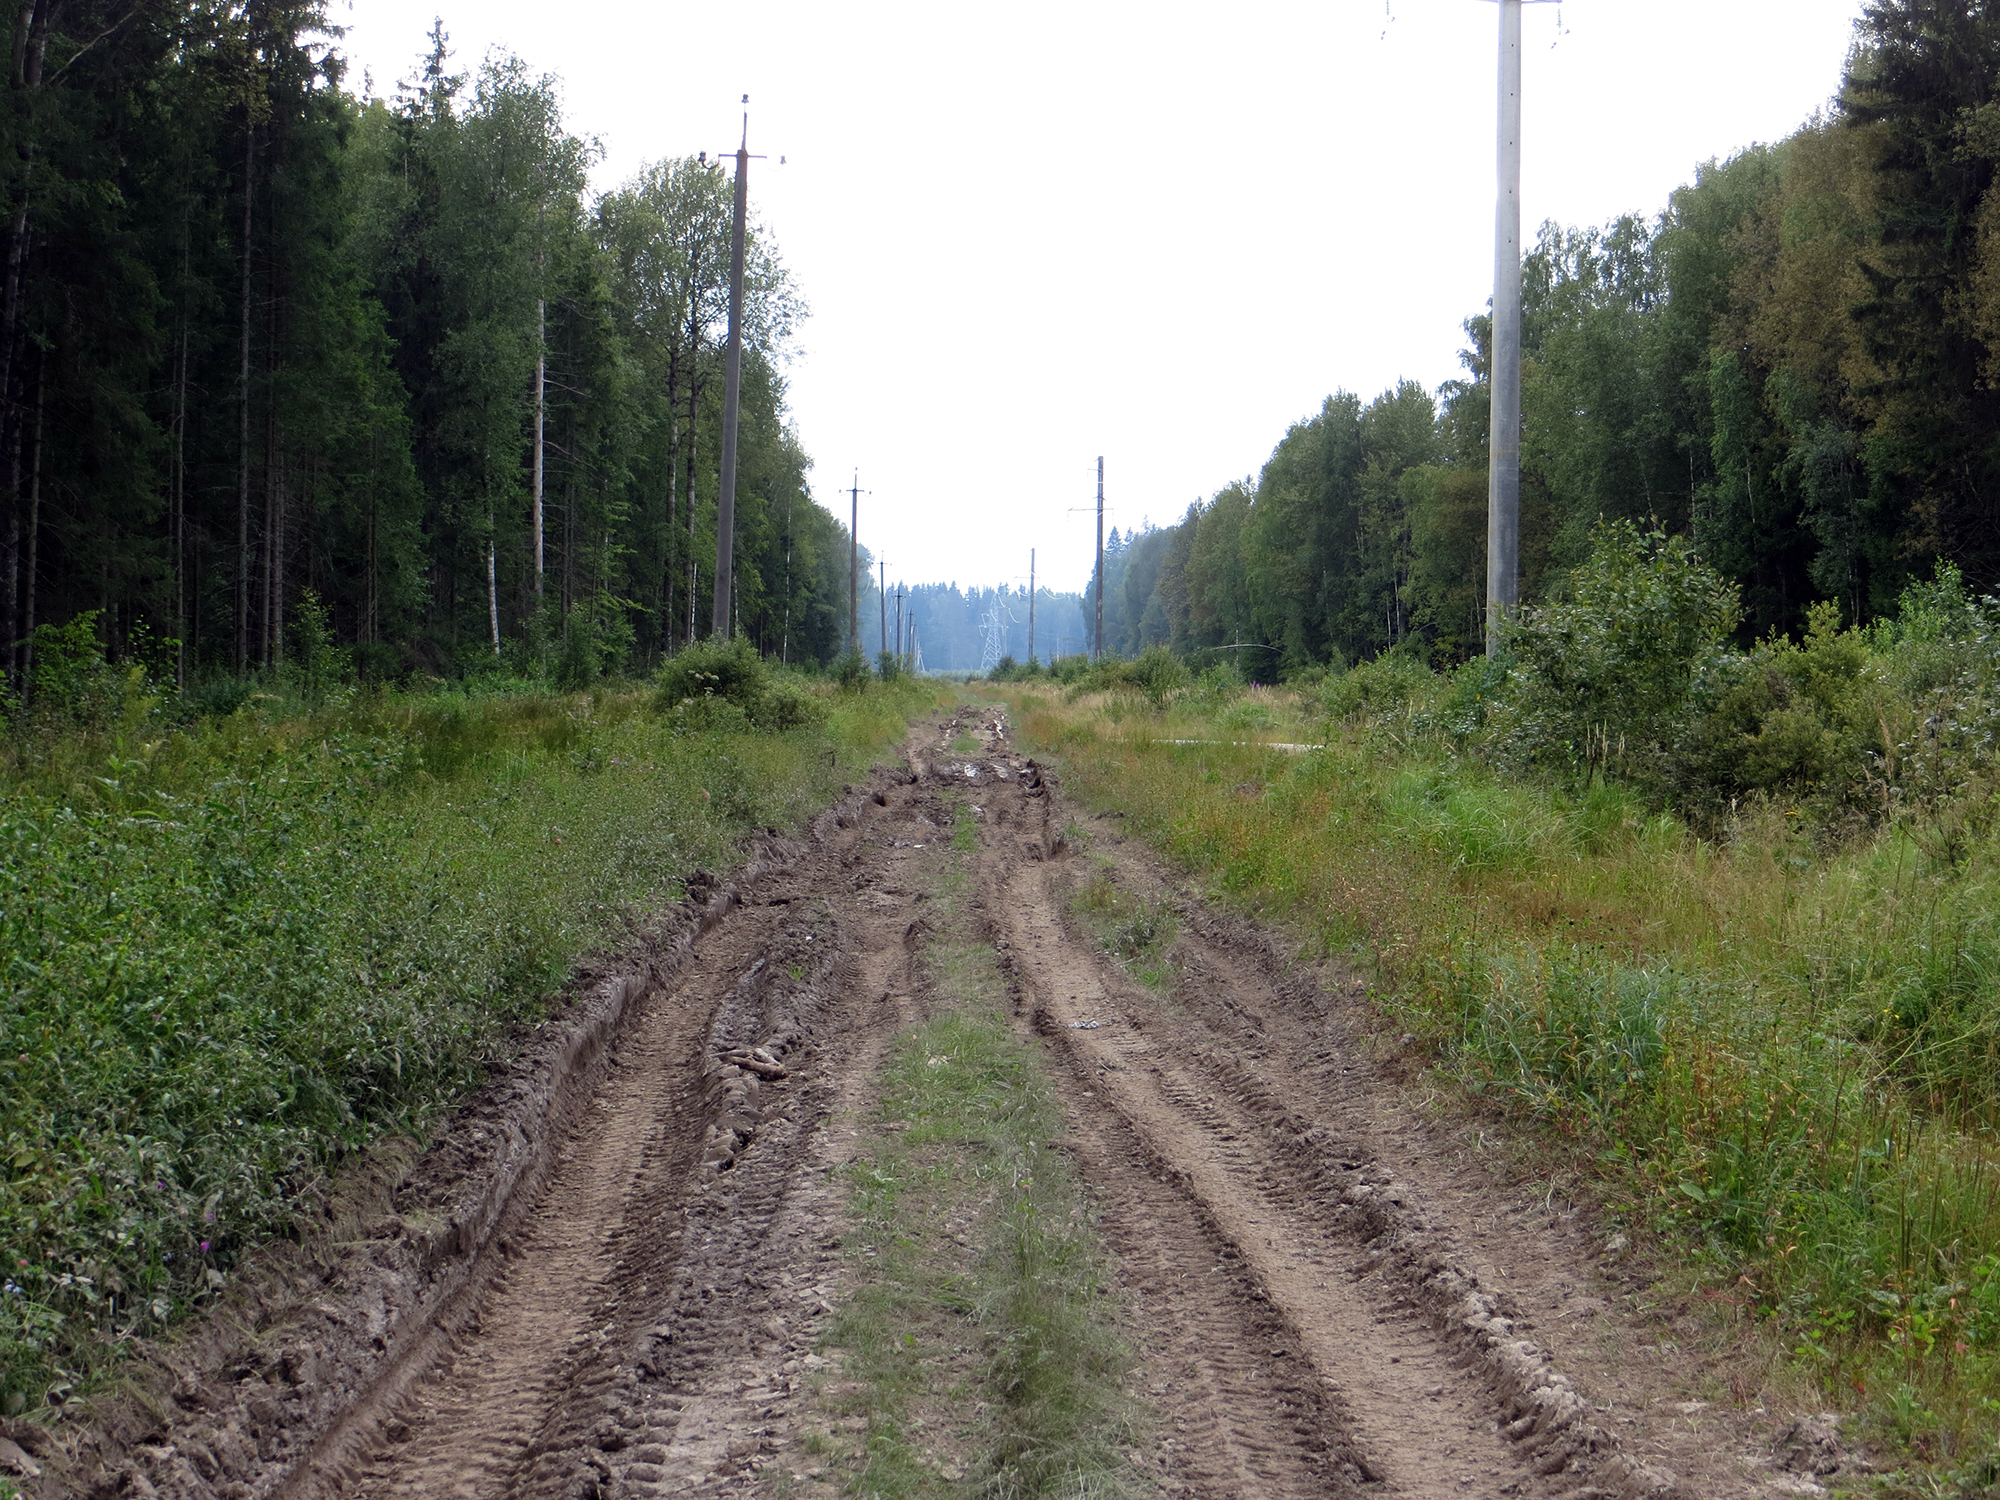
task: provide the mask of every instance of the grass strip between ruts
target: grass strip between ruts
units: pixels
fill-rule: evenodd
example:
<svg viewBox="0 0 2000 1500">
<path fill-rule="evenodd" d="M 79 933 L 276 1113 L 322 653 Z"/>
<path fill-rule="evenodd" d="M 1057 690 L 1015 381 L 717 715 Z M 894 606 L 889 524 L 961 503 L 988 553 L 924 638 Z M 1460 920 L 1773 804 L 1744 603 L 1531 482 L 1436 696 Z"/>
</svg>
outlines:
<svg viewBox="0 0 2000 1500">
<path fill-rule="evenodd" d="M 1120 1494 L 1129 1478 L 1123 1456 L 1139 1417 L 1120 1387 L 1128 1360 L 1087 1200 L 1058 1148 L 1064 1127 L 1058 1102 L 1032 1046 L 1007 1024 L 1005 988 L 992 949 L 974 935 L 961 901 L 965 878 L 954 854 L 921 961 L 933 1014 L 895 1040 L 881 1078 L 873 1129 L 849 1167 L 852 1288 L 829 1333 L 841 1375 L 820 1389 L 830 1426 L 807 1440 L 851 1494 L 889 1499 L 972 1494 L 1004 1500 Z"/>
</svg>

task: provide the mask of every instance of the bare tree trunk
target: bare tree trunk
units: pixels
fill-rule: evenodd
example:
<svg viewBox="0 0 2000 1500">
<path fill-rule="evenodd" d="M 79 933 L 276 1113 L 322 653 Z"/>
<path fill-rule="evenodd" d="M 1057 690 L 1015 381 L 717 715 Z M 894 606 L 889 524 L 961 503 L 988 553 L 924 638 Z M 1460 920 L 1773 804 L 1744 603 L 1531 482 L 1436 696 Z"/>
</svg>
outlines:
<svg viewBox="0 0 2000 1500">
<path fill-rule="evenodd" d="M 368 575 L 364 603 L 364 613 L 357 632 L 359 639 L 372 644 L 377 639 L 379 602 L 378 544 L 379 502 L 374 483 L 375 435 L 371 430 L 371 474 L 367 534 L 367 561 Z"/>
<path fill-rule="evenodd" d="M 23 313 L 23 274 L 31 238 L 30 210 L 36 149 L 32 138 L 16 147 L 21 165 L 20 197 L 9 230 L 4 279 L 0 279 L 0 439 L 5 441 L 11 460 L 7 495 L 4 567 L 5 585 L 0 591 L 0 690 L 13 680 L 24 686 L 20 638 L 16 633 L 20 596 L 20 466 L 22 401 L 18 389 L 25 346 L 25 321 Z M 16 25 L 10 82 L 17 97 L 40 88 L 49 29 L 62 0 L 23 0 Z"/>
<path fill-rule="evenodd" d="M 38 372 L 34 438 L 31 453 L 24 589 L 25 603 L 22 622 L 21 679 L 24 693 L 31 683 L 34 664 L 34 634 L 36 626 L 39 525 L 41 489 L 43 422 L 43 374 Z"/>
<path fill-rule="evenodd" d="M 696 603 L 698 591 L 698 568 L 696 548 L 696 498 L 698 441 L 697 408 L 699 383 L 691 368 L 689 387 L 689 419 L 687 449 L 686 525 L 688 542 L 688 585 L 686 642 L 691 645 L 695 639 Z"/>
<path fill-rule="evenodd" d="M 498 661 L 501 653 L 501 643 L 497 588 L 497 568 L 496 543 L 489 539 L 487 550 L 487 575 L 490 629 L 493 654 Z M 489 527 L 492 518 L 489 514 Z"/>
<path fill-rule="evenodd" d="M 675 630 L 675 571 L 673 553 L 675 537 L 674 526 L 679 473 L 678 466 L 680 429 L 676 401 L 678 366 L 677 353 L 669 353 L 666 400 L 670 418 L 666 472 L 666 512 L 664 520 L 662 573 L 663 578 L 662 637 L 663 654 L 672 655 Z"/>
<path fill-rule="evenodd" d="M 285 562 L 285 532 L 288 505 L 287 501 L 285 456 L 282 447 L 277 445 L 274 438 L 267 475 L 266 528 L 266 558 L 264 611 L 265 659 L 267 665 L 275 667 L 283 663 L 283 597 Z"/>
<path fill-rule="evenodd" d="M 546 364 L 545 302 L 538 299 L 538 338 L 535 377 L 535 398 L 532 472 L 532 536 L 535 603 L 539 606 L 544 592 L 544 523 Z"/>
<path fill-rule="evenodd" d="M 235 660 L 239 676 L 248 670 L 251 550 L 250 545 L 251 399 L 250 376 L 252 263 L 251 242 L 254 187 L 254 120 L 246 118 L 246 133 L 242 225 L 242 256 L 240 294 L 239 397 L 239 449 Z"/>
<path fill-rule="evenodd" d="M 185 691 L 188 629 L 187 612 L 185 483 L 185 435 L 186 425 L 189 328 L 183 309 L 181 337 L 176 353 L 175 401 L 171 435 L 173 456 L 170 483 L 171 511 L 171 538 L 175 594 L 176 686 L 178 691 Z"/>
<path fill-rule="evenodd" d="M 21 470 L 21 433 L 19 421 L 9 422 L 9 479 L 4 501 L 4 528 L 0 528 L 0 696 L 4 696 L 9 685 L 20 687 L 17 671 L 19 644 L 19 594 Z"/>
</svg>

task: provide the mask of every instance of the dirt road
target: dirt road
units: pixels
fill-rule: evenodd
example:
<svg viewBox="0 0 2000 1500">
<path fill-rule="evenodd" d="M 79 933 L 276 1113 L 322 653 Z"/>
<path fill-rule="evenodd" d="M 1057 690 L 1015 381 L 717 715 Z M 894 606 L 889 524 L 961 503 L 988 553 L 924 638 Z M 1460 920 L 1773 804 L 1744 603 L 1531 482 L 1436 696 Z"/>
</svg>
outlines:
<svg viewBox="0 0 2000 1500">
<path fill-rule="evenodd" d="M 1759 1446 L 1751 1414 L 1703 1424 L 1657 1321 L 1635 1312 L 1588 1226 L 1506 1188 L 1445 1134 L 1420 1124 L 1403 1087 L 1365 1059 L 1357 997 L 1338 970 L 1300 967 L 1262 933 L 1200 904 L 1107 822 L 1081 842 L 1051 778 L 1010 746 L 998 712 L 969 710 L 912 738 L 908 773 L 879 775 L 799 844 L 774 845 L 734 887 L 698 898 L 588 1049 L 569 1043 L 561 1087 L 498 1082 L 397 1190 L 392 1208 L 310 1295 L 266 1316 L 244 1351 L 191 1370 L 157 1427 L 99 1443 L 101 1495 L 575 1497 L 830 1492 L 841 1480 L 810 1458 L 826 1321 L 844 1293 L 842 1179 L 885 1047 L 929 1003 L 912 971 L 939 862 L 960 807 L 974 820 L 970 901 L 1007 977 L 1015 1019 L 1058 1079 L 1075 1167 L 1100 1216 L 1137 1362 L 1128 1384 L 1153 1438 L 1130 1458 L 1139 1488 L 1214 1497 L 1759 1495 L 1816 1491 L 1810 1467 Z M 1174 915 L 1171 981 L 1143 986 L 1077 923 L 1073 893 L 1086 875 Z M 511 1161 L 484 1217 L 439 1209 Z"/>
</svg>

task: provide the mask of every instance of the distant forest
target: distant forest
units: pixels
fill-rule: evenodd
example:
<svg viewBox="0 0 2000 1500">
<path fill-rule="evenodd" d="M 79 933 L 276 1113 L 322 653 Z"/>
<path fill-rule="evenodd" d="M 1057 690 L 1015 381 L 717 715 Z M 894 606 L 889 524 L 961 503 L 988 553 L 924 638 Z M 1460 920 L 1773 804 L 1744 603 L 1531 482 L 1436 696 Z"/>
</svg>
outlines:
<svg viewBox="0 0 2000 1500">
<path fill-rule="evenodd" d="M 1708 563 L 1741 588 L 1743 637 L 1799 631 L 1813 602 L 1834 599 L 1849 622 L 1889 613 L 1907 584 L 1950 560 L 1976 590 L 2000 590 L 2000 5 L 1982 0 L 1870 0 L 1833 105 L 1786 139 L 1704 165 L 1657 217 L 1624 216 L 1600 228 L 1544 227 L 1525 267 L 1522 599 L 1548 598 L 1586 555 L 1598 519 L 1627 519 L 1691 537 Z M 1281 670 L 1408 650 L 1442 666 L 1480 650 L 1483 612 L 1488 403 L 1487 318 L 1467 320 L 1466 376 L 1433 394 L 1410 382 L 1368 400 L 1340 391 L 1285 434 L 1259 475 L 1226 487 L 1173 524 L 1122 537 L 1107 553 L 1106 645 L 1127 655 L 1157 643 L 1185 653 L 1247 641 L 1245 667 Z"/>
<path fill-rule="evenodd" d="M 1030 658 L 1030 613 L 1027 589 L 964 587 L 951 583 L 911 586 L 903 603 L 906 619 L 914 623 L 921 668 L 928 672 L 973 672 L 1009 657 L 1023 664 Z M 1035 596 L 1033 655 L 1045 665 L 1057 654 L 1081 654 L 1089 650 L 1089 627 L 1083 616 L 1083 596 L 1038 588 Z M 888 602 L 891 637 L 894 633 L 896 599 L 893 587 Z M 863 644 L 873 644 L 864 620 Z M 989 632 L 996 650 L 988 653 Z"/>
<path fill-rule="evenodd" d="M 560 653 L 573 669 L 641 667 L 709 629 L 732 186 L 728 170 L 700 158 L 661 161 L 603 196 L 585 186 L 598 147 L 565 126 L 555 83 L 507 56 L 455 73 L 442 26 L 392 97 L 362 100 L 349 88 L 319 0 L 29 0 L 15 8 L 0 162 L 5 208 L 0 327 L 0 671 L 17 687 L 29 672 L 35 631 L 90 611 L 106 648 L 164 655 L 184 680 L 280 667 L 303 618 L 371 675 L 530 669 Z M 735 625 L 769 655 L 822 662 L 847 647 L 847 532 L 808 495 L 807 461 L 785 417 L 784 358 L 804 308 L 767 234 L 753 232 L 749 256 Z"/>
</svg>

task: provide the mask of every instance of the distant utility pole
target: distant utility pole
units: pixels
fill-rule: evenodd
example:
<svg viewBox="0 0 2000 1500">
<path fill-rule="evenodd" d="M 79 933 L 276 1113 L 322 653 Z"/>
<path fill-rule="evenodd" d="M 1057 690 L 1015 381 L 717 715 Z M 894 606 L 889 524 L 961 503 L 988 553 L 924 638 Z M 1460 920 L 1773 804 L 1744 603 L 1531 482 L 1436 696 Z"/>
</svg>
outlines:
<svg viewBox="0 0 2000 1500">
<path fill-rule="evenodd" d="M 886 560 L 878 559 L 879 578 L 878 585 L 878 601 L 880 617 L 880 651 L 883 656 L 888 655 L 887 639 L 886 596 Z"/>
<path fill-rule="evenodd" d="M 1489 447 L 1489 519 L 1487 573 L 1486 646 L 1489 657 L 1499 654 L 1503 624 L 1517 612 L 1519 592 L 1519 526 L 1522 303 L 1520 181 L 1521 164 L 1522 0 L 1499 0 L 1499 24 L 1495 276 L 1490 338 L 1491 392 Z"/>
<path fill-rule="evenodd" d="M 1029 664 L 1033 666 L 1036 660 L 1035 649 L 1035 549 L 1031 548 L 1031 562 L 1029 600 L 1030 610 L 1029 616 L 1028 651 Z"/>
<path fill-rule="evenodd" d="M 713 595 L 712 636 L 725 639 L 731 634 L 731 598 L 735 575 L 733 565 L 734 514 L 739 420 L 743 294 L 746 232 L 748 160 L 746 111 L 743 117 L 742 141 L 736 154 L 724 407 L 717 524 L 717 557 Z M 747 105 L 747 93 L 741 99 Z"/>
<path fill-rule="evenodd" d="M 1101 662 L 1103 654 L 1104 582 L 1104 518 L 1103 456 L 1097 458 L 1096 531 L 1096 561 L 1094 659 Z"/>
<path fill-rule="evenodd" d="M 899 590 L 896 596 L 898 604 L 897 621 L 897 635 L 898 645 L 897 652 L 899 663 L 906 654 L 903 621 L 903 602 L 905 595 L 905 587 L 899 582 Z"/>
<path fill-rule="evenodd" d="M 859 493 L 857 468 L 851 492 L 850 553 L 850 651 L 860 654 L 858 631 L 858 499 Z"/>
</svg>

